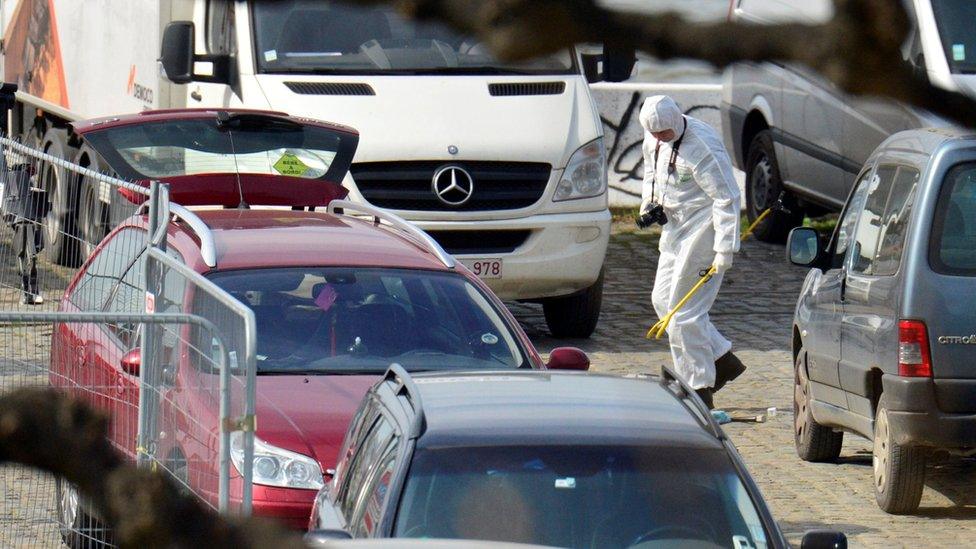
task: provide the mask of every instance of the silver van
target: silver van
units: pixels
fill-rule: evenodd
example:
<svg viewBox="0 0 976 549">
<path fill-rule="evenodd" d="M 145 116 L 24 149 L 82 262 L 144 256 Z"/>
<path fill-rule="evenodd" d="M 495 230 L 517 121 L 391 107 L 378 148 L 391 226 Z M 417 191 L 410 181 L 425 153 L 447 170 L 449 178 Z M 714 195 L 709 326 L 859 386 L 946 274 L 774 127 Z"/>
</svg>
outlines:
<svg viewBox="0 0 976 549">
<path fill-rule="evenodd" d="M 831 239 L 825 246 L 816 230 L 798 227 L 790 233 L 787 247 L 791 263 L 809 268 L 795 311 L 793 327 L 795 444 L 799 456 L 806 461 L 826 461 L 838 458 L 845 430 L 873 440 L 873 462 L 876 499 L 883 510 L 896 514 L 916 511 L 923 491 L 926 459 L 934 449 L 965 456 L 976 455 L 976 133 L 944 129 L 901 131 L 883 142 L 860 171 Z"/>
</svg>

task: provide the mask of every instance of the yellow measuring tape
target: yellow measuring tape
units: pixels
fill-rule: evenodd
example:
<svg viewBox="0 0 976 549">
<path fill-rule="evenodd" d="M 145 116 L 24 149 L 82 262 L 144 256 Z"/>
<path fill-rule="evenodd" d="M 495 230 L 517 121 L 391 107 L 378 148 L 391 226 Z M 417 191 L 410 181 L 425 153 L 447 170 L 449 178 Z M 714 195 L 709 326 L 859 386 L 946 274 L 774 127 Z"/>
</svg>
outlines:
<svg viewBox="0 0 976 549">
<path fill-rule="evenodd" d="M 714 264 L 708 270 L 705 274 L 686 294 L 672 309 L 669 313 L 662 318 L 649 329 L 645 336 L 646 339 L 660 339 L 666 330 L 674 315 L 688 302 L 698 290 L 706 284 L 714 275 L 716 271 Z M 740 241 L 744 241 L 754 230 L 771 212 L 773 208 L 768 208 L 760 214 L 741 236 Z"/>
</svg>

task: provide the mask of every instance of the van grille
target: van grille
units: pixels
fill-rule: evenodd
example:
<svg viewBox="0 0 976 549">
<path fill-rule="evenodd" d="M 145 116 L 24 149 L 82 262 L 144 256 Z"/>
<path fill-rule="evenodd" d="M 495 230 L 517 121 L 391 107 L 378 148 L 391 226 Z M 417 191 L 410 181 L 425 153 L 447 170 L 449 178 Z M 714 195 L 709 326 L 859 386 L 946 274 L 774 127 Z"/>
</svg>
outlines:
<svg viewBox="0 0 976 549">
<path fill-rule="evenodd" d="M 362 83 L 313 82 L 294 82 L 290 81 L 284 83 L 292 92 L 303 95 L 338 95 L 361 96 L 371 96 L 375 95 L 375 91 L 370 85 Z"/>
<path fill-rule="evenodd" d="M 493 96 L 519 96 L 542 95 L 559 95 L 565 92 L 566 82 L 533 82 L 531 83 L 497 83 L 489 84 L 489 93 Z"/>
<path fill-rule="evenodd" d="M 449 254 L 487 255 L 511 253 L 525 242 L 532 232 L 528 230 L 504 230 L 490 231 L 473 230 L 469 231 L 427 231 Z"/>
<path fill-rule="evenodd" d="M 550 164 L 481 161 L 471 162 L 409 161 L 405 162 L 378 162 L 353 164 L 351 170 L 356 186 L 367 201 L 379 207 L 400 210 L 429 211 L 482 211 L 509 210 L 527 207 L 540 200 L 547 186 L 551 171 Z M 471 175 L 473 182 L 473 191 L 469 200 L 460 206 L 453 206 L 443 203 L 432 190 L 432 180 L 435 172 L 444 165 L 460 166 Z"/>
</svg>

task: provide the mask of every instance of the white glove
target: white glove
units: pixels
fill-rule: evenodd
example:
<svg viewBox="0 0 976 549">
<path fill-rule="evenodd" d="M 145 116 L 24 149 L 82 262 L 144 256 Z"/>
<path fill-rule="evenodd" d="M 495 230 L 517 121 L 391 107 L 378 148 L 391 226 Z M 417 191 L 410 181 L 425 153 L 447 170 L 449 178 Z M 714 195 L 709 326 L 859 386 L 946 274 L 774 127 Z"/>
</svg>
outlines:
<svg viewBox="0 0 976 549">
<path fill-rule="evenodd" d="M 644 215 L 649 212 L 653 204 L 655 204 L 653 197 L 649 197 L 644 199 L 641 203 L 639 211 L 639 215 L 643 216 Z"/>
<path fill-rule="evenodd" d="M 713 265 L 717 274 L 721 274 L 728 270 L 732 266 L 733 258 L 733 253 L 724 253 L 720 252 L 715 255 Z"/>
</svg>

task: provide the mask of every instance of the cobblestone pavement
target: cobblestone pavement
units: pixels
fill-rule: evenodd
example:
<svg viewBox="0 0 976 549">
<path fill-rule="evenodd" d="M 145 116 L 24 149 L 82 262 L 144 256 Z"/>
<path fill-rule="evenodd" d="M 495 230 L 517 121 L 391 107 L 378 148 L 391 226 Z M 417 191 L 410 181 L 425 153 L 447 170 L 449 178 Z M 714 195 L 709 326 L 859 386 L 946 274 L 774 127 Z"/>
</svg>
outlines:
<svg viewBox="0 0 976 549">
<path fill-rule="evenodd" d="M 791 315 L 806 271 L 787 265 L 783 247 L 753 241 L 746 243 L 727 276 L 712 316 L 716 326 L 734 342 L 736 352 L 750 369 L 716 397 L 716 406 L 732 411 L 762 411 L 774 405 L 780 413 L 767 424 L 735 423 L 725 426 L 791 542 L 798 543 L 804 531 L 816 528 L 840 529 L 848 535 L 853 547 L 956 547 L 976 545 L 976 460 L 945 459 L 929 466 L 926 488 L 918 515 L 898 516 L 884 514 L 876 505 L 872 491 L 871 446 L 866 440 L 847 434 L 841 458 L 836 463 L 816 464 L 801 462 L 794 452 L 792 433 L 792 367 L 789 342 Z M 596 334 L 589 340 L 555 340 L 548 336 L 540 305 L 512 304 L 514 312 L 542 353 L 562 345 L 576 345 L 589 353 L 595 371 L 622 373 L 656 371 L 670 360 L 666 338 L 650 342 L 642 337 L 654 320 L 650 298 L 657 253 L 653 236 L 620 233 L 611 239 L 602 316 Z"/>
</svg>

